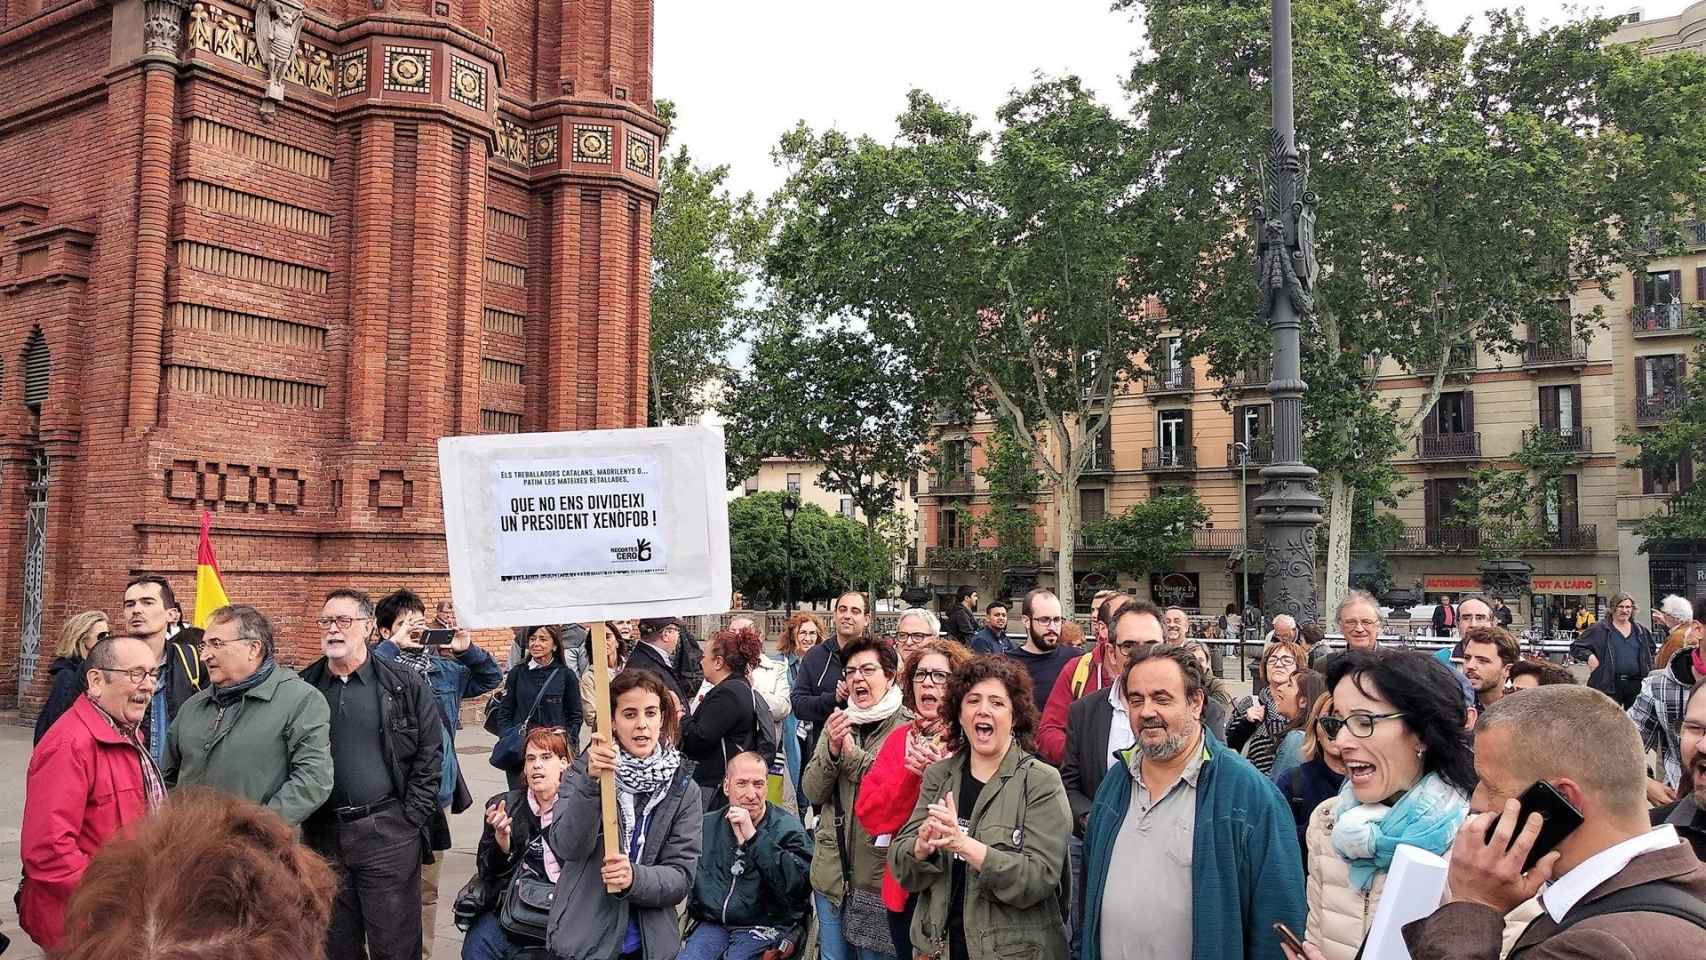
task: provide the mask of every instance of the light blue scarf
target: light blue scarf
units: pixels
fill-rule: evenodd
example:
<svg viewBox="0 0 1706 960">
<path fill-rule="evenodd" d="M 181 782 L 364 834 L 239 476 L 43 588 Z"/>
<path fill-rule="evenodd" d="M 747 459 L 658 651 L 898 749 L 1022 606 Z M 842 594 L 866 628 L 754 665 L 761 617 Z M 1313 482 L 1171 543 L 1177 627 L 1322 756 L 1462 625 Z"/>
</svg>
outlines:
<svg viewBox="0 0 1706 960">
<path fill-rule="evenodd" d="M 1398 844 L 1408 844 L 1442 856 L 1450 848 L 1468 811 L 1469 798 L 1435 773 L 1426 774 L 1393 805 L 1360 802 L 1355 798 L 1351 782 L 1347 779 L 1340 793 L 1331 839 L 1334 850 L 1349 863 L 1350 879 L 1357 890 L 1369 891 L 1377 874 L 1389 868 Z"/>
</svg>

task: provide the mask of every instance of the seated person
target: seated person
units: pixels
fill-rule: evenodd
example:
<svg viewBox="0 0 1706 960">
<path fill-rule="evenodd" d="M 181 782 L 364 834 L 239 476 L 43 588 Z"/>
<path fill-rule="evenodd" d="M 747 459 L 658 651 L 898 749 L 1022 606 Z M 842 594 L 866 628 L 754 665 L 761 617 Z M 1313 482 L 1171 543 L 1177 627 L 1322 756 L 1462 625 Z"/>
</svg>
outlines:
<svg viewBox="0 0 1706 960">
<path fill-rule="evenodd" d="M 503 890 L 524 862 L 533 875 L 556 883 L 561 869 L 543 842 L 544 828 L 550 824 L 563 774 L 572 762 L 563 728 L 535 727 L 526 738 L 521 776 L 523 787 L 493 797 L 486 805 L 484 830 L 477 849 L 476 868 L 491 893 L 491 908 L 474 918 L 467 930 L 461 953 L 463 960 L 508 960 L 522 949 L 543 947 L 543 943 L 508 932 L 499 921 L 498 910 Z"/>
<path fill-rule="evenodd" d="M 703 823 L 703 849 L 687 911 L 692 927 L 678 960 L 772 960 L 793 956 L 805 938 L 807 908 L 811 895 L 809 876 L 813 845 L 800 820 L 766 800 L 768 772 L 764 758 L 753 752 L 741 752 L 728 761 L 722 786 L 730 806 L 706 814 Z"/>
</svg>

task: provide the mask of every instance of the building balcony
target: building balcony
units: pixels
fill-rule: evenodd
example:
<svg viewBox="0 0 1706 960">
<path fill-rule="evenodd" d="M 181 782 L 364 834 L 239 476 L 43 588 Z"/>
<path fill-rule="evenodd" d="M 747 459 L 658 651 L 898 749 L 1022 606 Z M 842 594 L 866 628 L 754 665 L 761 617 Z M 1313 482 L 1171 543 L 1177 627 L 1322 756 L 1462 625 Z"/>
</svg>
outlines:
<svg viewBox="0 0 1706 960">
<path fill-rule="evenodd" d="M 1112 449 L 1102 447 L 1093 452 L 1084 467 L 1082 475 L 1087 477 L 1108 475 L 1114 472 Z"/>
<path fill-rule="evenodd" d="M 1703 306 L 1701 302 L 1669 303 L 1635 306 L 1630 311 L 1632 334 L 1638 338 L 1644 337 L 1677 335 L 1689 332 L 1688 315 Z"/>
<path fill-rule="evenodd" d="M 1173 368 L 1156 370 L 1144 380 L 1144 393 L 1151 396 L 1187 393 L 1194 391 L 1194 368 L 1189 366 L 1182 366 Z"/>
<path fill-rule="evenodd" d="M 1392 553 L 1438 553 L 1475 551 L 1479 549 L 1479 531 L 1471 527 L 1456 525 L 1436 525 L 1420 527 L 1404 527 L 1396 544 L 1387 549 Z"/>
<path fill-rule="evenodd" d="M 1174 446 L 1172 447 L 1147 447 L 1142 450 L 1142 467 L 1144 471 L 1161 473 L 1194 471 L 1197 465 L 1195 446 Z"/>
<path fill-rule="evenodd" d="M 1423 434 L 1417 437 L 1417 457 L 1422 460 L 1430 461 L 1453 460 L 1473 460 L 1481 458 L 1481 434 L 1477 432 L 1429 434 Z"/>
<path fill-rule="evenodd" d="M 928 492 L 938 494 L 949 494 L 953 493 L 964 494 L 972 493 L 974 485 L 972 476 L 968 472 L 944 475 L 940 474 L 932 474 L 929 479 Z"/>
<path fill-rule="evenodd" d="M 1537 368 L 1553 366 L 1576 366 L 1586 362 L 1588 354 L 1588 342 L 1580 339 L 1572 339 L 1568 341 L 1530 341 L 1526 344 L 1523 357 L 1523 366 L 1530 368 Z"/>
<path fill-rule="evenodd" d="M 1273 457 L 1272 438 L 1259 438 L 1249 443 L 1247 454 L 1241 456 L 1237 443 L 1226 444 L 1226 462 L 1229 468 L 1235 469 L 1242 465 L 1257 466 L 1271 464 Z"/>
<path fill-rule="evenodd" d="M 1653 396 L 1637 395 L 1635 407 L 1635 422 L 1637 426 L 1652 426 L 1662 424 L 1678 414 L 1686 399 L 1682 390 L 1670 390 Z"/>
<path fill-rule="evenodd" d="M 931 570 L 956 570 L 965 571 L 979 569 L 985 551 L 980 548 L 971 546 L 930 546 L 925 548 L 925 567 Z"/>
<path fill-rule="evenodd" d="M 1246 539 L 1244 530 L 1239 528 L 1224 528 L 1218 529 L 1200 528 L 1192 531 L 1192 544 L 1186 552 L 1197 554 L 1230 554 L 1245 548 Z M 1103 554 L 1109 550 L 1106 543 L 1080 531 L 1074 538 L 1075 552 L 1089 556 Z M 1261 550 L 1265 543 L 1262 531 L 1257 528 L 1250 539 L 1249 550 Z"/>
<path fill-rule="evenodd" d="M 1597 524 L 1578 525 L 1545 530 L 1542 534 L 1543 540 L 1534 550 L 1542 552 L 1590 552 L 1598 549 Z"/>
<path fill-rule="evenodd" d="M 1249 365 L 1229 376 L 1224 382 L 1229 389 L 1244 391 L 1265 389 L 1271 380 L 1271 365 L 1266 362 Z"/>
<path fill-rule="evenodd" d="M 1561 452 L 1584 455 L 1592 452 L 1591 428 L 1579 428 L 1543 427 L 1539 430 L 1530 429 L 1522 431 L 1522 442 L 1525 447 L 1539 435 L 1549 435 L 1555 438 L 1558 448 Z"/>
</svg>

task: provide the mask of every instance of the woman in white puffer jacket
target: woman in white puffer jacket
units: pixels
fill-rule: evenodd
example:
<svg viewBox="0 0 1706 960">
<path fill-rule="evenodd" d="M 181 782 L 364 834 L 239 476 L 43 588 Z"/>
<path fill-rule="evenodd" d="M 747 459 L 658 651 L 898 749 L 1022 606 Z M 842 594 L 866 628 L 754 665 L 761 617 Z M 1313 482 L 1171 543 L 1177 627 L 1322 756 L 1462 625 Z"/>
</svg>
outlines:
<svg viewBox="0 0 1706 960">
<path fill-rule="evenodd" d="M 1305 939 L 1327 960 L 1353 960 L 1371 928 L 1395 847 L 1406 843 L 1445 856 L 1467 814 L 1476 779 L 1463 688 L 1450 668 L 1433 658 L 1410 651 L 1384 650 L 1371 653 L 1352 652 L 1338 658 L 1327 676 L 1333 695 L 1333 714 L 1320 718 L 1318 734 L 1340 748 L 1348 775 L 1341 795 L 1324 801 L 1312 814 L 1307 831 L 1307 918 Z M 1507 917 L 1504 954 L 1538 911 L 1538 903 L 1530 900 Z"/>
</svg>

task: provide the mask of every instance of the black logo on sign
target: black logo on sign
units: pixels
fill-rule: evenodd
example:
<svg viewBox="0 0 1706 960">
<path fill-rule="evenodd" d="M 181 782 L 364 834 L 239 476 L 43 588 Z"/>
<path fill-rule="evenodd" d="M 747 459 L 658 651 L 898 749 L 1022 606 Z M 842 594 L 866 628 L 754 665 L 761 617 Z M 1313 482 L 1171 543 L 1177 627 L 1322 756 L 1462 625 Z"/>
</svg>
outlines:
<svg viewBox="0 0 1706 960">
<path fill-rule="evenodd" d="M 640 538 L 636 544 L 636 558 L 638 562 L 649 562 L 652 558 L 652 546 L 648 539 Z"/>
</svg>

